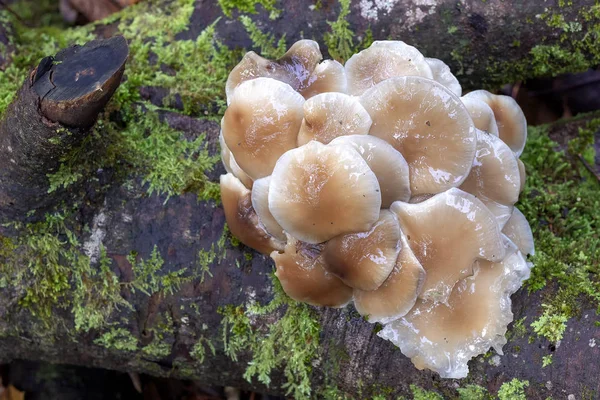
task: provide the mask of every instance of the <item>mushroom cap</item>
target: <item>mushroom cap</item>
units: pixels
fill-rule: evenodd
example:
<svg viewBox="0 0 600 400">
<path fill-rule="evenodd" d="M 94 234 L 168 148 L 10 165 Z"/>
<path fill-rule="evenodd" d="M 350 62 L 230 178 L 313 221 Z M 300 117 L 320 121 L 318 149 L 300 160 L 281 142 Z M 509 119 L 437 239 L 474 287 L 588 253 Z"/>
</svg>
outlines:
<svg viewBox="0 0 600 400">
<path fill-rule="evenodd" d="M 513 320 L 510 295 L 515 292 L 529 275 L 529 270 L 522 255 L 514 251 L 501 262 L 477 261 L 474 266 L 474 274 L 460 281 L 454 288 L 446 304 L 418 300 L 414 308 L 405 316 L 385 326 L 378 335 L 400 347 L 402 353 L 409 357 L 415 366 L 419 369 L 429 368 L 439 373 L 442 378 L 465 378 L 469 372 L 467 363 L 472 357 L 484 353 L 492 346 L 502 355 L 501 348 L 506 342 L 505 334 L 509 323 Z"/>
<path fill-rule="evenodd" d="M 289 234 L 307 243 L 320 243 L 344 233 L 367 231 L 378 218 L 381 201 L 380 187 L 375 175 L 357 151 L 347 146 L 327 146 L 312 140 L 307 144 L 287 152 L 278 160 L 272 174 L 269 192 L 269 209 L 280 226 Z"/>
<path fill-rule="evenodd" d="M 228 227 L 232 234 L 244 244 L 264 254 L 270 254 L 275 250 L 283 250 L 284 243 L 278 241 L 265 230 L 264 226 L 260 223 L 259 218 L 252 206 L 250 190 L 243 185 L 240 180 L 230 173 L 220 176 L 221 199 Z"/>
<path fill-rule="evenodd" d="M 304 104 L 304 115 L 298 136 L 297 144 L 300 146 L 314 140 L 326 144 L 337 137 L 345 135 L 364 135 L 368 134 L 371 124 L 371 117 L 360 103 L 357 98 L 341 93 L 332 92 L 319 94 L 307 100 Z"/>
<path fill-rule="evenodd" d="M 530 226 L 526 218 L 521 211 L 515 207 L 510 218 L 503 228 L 502 231 L 518 248 L 521 253 L 525 255 L 534 255 L 535 253 L 533 234 Z"/>
<path fill-rule="evenodd" d="M 299 92 L 307 99 L 308 99 L 318 94 L 328 92 L 334 92 L 347 93 L 347 79 L 343 65 L 334 60 L 325 60 L 319 64 L 318 64 L 306 82 L 304 88 Z"/>
<path fill-rule="evenodd" d="M 392 77 L 405 76 L 423 76 L 421 77 L 432 79 L 433 75 L 430 67 L 423 56 L 416 48 L 401 41 L 375 41 L 370 47 L 352 56 L 345 64 L 345 69 L 348 82 L 348 93 L 354 95 L 360 95 L 380 82 Z"/>
<path fill-rule="evenodd" d="M 473 273 L 472 266 L 475 260 L 479 258 L 496 261 L 504 259 L 505 251 L 500 231 L 493 215 L 477 198 L 459 189 L 453 188 L 418 204 L 398 202 L 393 203 L 390 210 L 397 215 L 402 230 L 412 250 L 427 273 L 420 298 L 445 303 L 457 281 Z"/>
<path fill-rule="evenodd" d="M 326 243 L 323 252 L 325 262 L 324 266 L 326 270 L 337 276 L 348 286 L 366 291 L 377 289 L 388 277 L 393 269 L 401 247 L 400 240 L 400 231 L 397 220 L 394 214 L 387 210 L 382 210 L 379 219 L 368 231 L 341 235 L 333 238 Z"/>
<path fill-rule="evenodd" d="M 255 181 L 252 187 L 252 193 L 251 197 L 252 205 L 256 212 L 261 222 L 269 233 L 277 239 L 284 242 L 287 240 L 284 232 L 271 213 L 268 206 L 268 196 L 271 177 L 267 177 L 261 178 Z"/>
<path fill-rule="evenodd" d="M 395 149 L 386 141 L 371 135 L 351 135 L 349 136 L 342 136 L 335 139 L 329 144 L 333 145 L 349 145 L 356 149 L 364 159 L 377 178 L 381 189 L 382 204 L 381 208 L 389 208 L 394 201 L 408 201 L 411 196 L 410 187 L 409 170 L 408 165 L 402 154 Z"/>
<path fill-rule="evenodd" d="M 498 128 L 493 110 L 491 108 L 488 104 L 480 99 L 475 97 L 463 96 L 461 100 L 468 111 L 476 128 L 495 136 L 499 136 Z"/>
<path fill-rule="evenodd" d="M 448 65 L 441 60 L 433 58 L 425 58 L 425 60 L 431 69 L 433 77 L 433 79 L 446 87 L 453 92 L 456 96 L 460 97 L 462 94 L 462 88 L 458 80 L 451 71 Z"/>
<path fill-rule="evenodd" d="M 517 159 L 520 177 L 520 191 L 521 193 L 524 189 L 526 182 L 526 168 L 523 162 L 519 159 Z"/>
<path fill-rule="evenodd" d="M 425 277 L 425 271 L 415 256 L 408 244 L 405 235 L 401 233 L 401 239 L 402 247 L 391 273 L 381 286 L 375 290 L 371 291 L 354 290 L 354 304 L 358 312 L 364 316 L 368 316 L 368 321 L 372 323 L 379 322 L 384 324 L 404 316 L 414 305 L 421 290 Z"/>
<path fill-rule="evenodd" d="M 225 142 L 224 138 L 221 131 L 219 136 L 219 140 L 221 151 L 221 156 L 222 162 L 227 172 L 232 174 L 236 177 L 243 183 L 246 188 L 252 188 L 253 180 L 240 168 L 231 152 L 227 146 Z"/>
<path fill-rule="evenodd" d="M 241 83 L 236 89 L 222 121 L 222 132 L 226 143 L 241 168 L 253 179 L 257 179 L 270 175 L 276 162 L 283 153 L 290 149 L 296 147 L 297 135 L 302 121 L 304 98 L 285 83 L 269 78 L 258 78 Z"/>
<path fill-rule="evenodd" d="M 465 95 L 466 98 L 475 98 L 486 102 L 490 107 L 494 114 L 498 128 L 500 139 L 506 143 L 517 156 L 520 156 L 525 146 L 527 135 L 527 122 L 522 110 L 515 100 L 512 97 L 503 95 L 496 95 L 484 90 L 476 90 Z"/>
<path fill-rule="evenodd" d="M 301 92 L 306 88 L 310 77 L 318 64 L 323 59 L 318 43 L 312 40 L 303 39 L 294 43 L 278 61 L 289 74 L 294 77 L 295 83 L 292 87 Z"/>
<path fill-rule="evenodd" d="M 411 191 L 412 195 L 438 193 L 461 184 L 469 173 L 476 151 L 476 131 L 470 116 L 459 98 L 442 85 L 432 80 L 414 76 L 392 78 L 380 83 L 363 94 L 360 99 L 373 121 L 370 133 L 387 141 L 402 154 L 408 163 L 410 171 Z"/>
<path fill-rule="evenodd" d="M 275 251 L 271 253 L 271 258 L 276 262 L 276 274 L 286 294 L 295 300 L 318 306 L 343 307 L 352 299 L 352 289 L 344 284 L 340 279 L 325 270 L 322 254 L 322 245 L 313 245 L 301 242 L 290 236 L 288 240 L 283 253 Z"/>
</svg>

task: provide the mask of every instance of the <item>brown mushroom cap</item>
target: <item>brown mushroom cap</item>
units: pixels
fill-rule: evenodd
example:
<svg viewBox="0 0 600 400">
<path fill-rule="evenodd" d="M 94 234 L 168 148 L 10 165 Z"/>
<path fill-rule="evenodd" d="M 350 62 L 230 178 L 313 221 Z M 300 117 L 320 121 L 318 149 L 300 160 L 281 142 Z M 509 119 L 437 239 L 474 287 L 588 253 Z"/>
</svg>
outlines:
<svg viewBox="0 0 600 400">
<path fill-rule="evenodd" d="M 360 103 L 357 98 L 341 93 L 323 93 L 310 98 L 304 104 L 304 116 L 298 137 L 297 143 L 300 146 L 314 140 L 326 144 L 337 137 L 345 135 L 367 135 L 371 126 L 371 117 Z"/>
<path fill-rule="evenodd" d="M 491 108 L 487 103 L 478 98 L 474 97 L 463 96 L 461 100 L 468 111 L 476 128 L 495 136 L 499 136 L 498 128 L 493 110 Z"/>
<path fill-rule="evenodd" d="M 527 135 L 527 122 L 522 110 L 514 99 L 510 96 L 496 95 L 484 90 L 476 90 L 464 96 L 466 98 L 475 98 L 483 101 L 487 103 L 493 111 L 499 131 L 499 136 L 511 149 L 519 157 L 525 146 Z"/>
<path fill-rule="evenodd" d="M 284 244 L 278 241 L 265 230 L 252 206 L 251 197 L 251 192 L 233 174 L 229 173 L 220 177 L 221 198 L 226 219 L 229 229 L 233 235 L 246 245 L 264 254 L 270 254 L 275 250 L 282 250 Z"/>
<path fill-rule="evenodd" d="M 530 226 L 526 218 L 521 211 L 515 207 L 510 218 L 503 228 L 502 231 L 518 248 L 521 253 L 525 255 L 534 255 L 535 253 L 533 234 Z"/>
<path fill-rule="evenodd" d="M 469 173 L 476 151 L 476 131 L 470 116 L 459 98 L 442 85 L 432 80 L 414 76 L 390 78 L 364 93 L 359 99 L 373 120 L 370 134 L 386 140 L 403 155 L 409 165 L 411 189 L 412 195 L 438 193 L 461 184 Z"/>
<path fill-rule="evenodd" d="M 519 159 L 517 159 L 518 166 L 519 170 L 520 178 L 520 191 L 521 193 L 524 189 L 526 182 L 526 169 L 524 163 Z"/>
<path fill-rule="evenodd" d="M 235 159 L 231 153 L 224 140 L 223 136 L 221 131 L 219 136 L 219 140 L 221 151 L 221 156 L 222 162 L 227 172 L 232 174 L 239 179 L 243 183 L 246 188 L 252 188 L 253 180 L 240 168 Z"/>
<path fill-rule="evenodd" d="M 300 92 L 306 99 L 308 99 L 318 94 L 328 92 L 335 92 L 346 93 L 347 89 L 347 81 L 344 66 L 338 62 L 333 60 L 325 60 L 319 64 L 318 64 Z"/>
<path fill-rule="evenodd" d="M 398 202 L 393 203 L 390 210 L 397 215 L 402 231 L 407 237 L 408 243 L 426 272 L 426 276 L 422 292 L 419 297 L 428 300 L 443 302 L 447 300 L 456 282 L 473 273 L 472 268 L 473 262 L 479 258 L 496 261 L 504 259 L 505 251 L 499 227 L 490 211 L 475 197 L 459 189 L 453 188 L 418 204 Z"/>
<path fill-rule="evenodd" d="M 354 55 L 346 62 L 345 67 L 348 84 L 348 93 L 354 95 L 360 95 L 380 82 L 392 77 L 405 76 L 421 76 L 425 78 L 432 79 L 433 75 L 430 67 L 423 56 L 416 48 L 401 41 L 375 41 L 370 47 Z"/>
<path fill-rule="evenodd" d="M 504 261 L 497 263 L 478 261 L 474 267 L 474 275 L 461 280 L 454 288 L 447 304 L 441 303 L 434 303 L 418 300 L 414 308 L 405 316 L 387 325 L 378 335 L 383 338 L 391 341 L 401 348 L 402 353 L 411 358 L 414 365 L 419 369 L 429 368 L 437 372 L 444 378 L 465 378 L 468 373 L 467 363 L 472 357 L 484 353 L 492 346 L 502 355 L 502 347 L 506 342 L 505 334 L 512 317 L 510 295 L 515 292 L 529 275 L 529 270 L 521 254 L 513 251 Z"/>
<path fill-rule="evenodd" d="M 400 231 L 397 220 L 394 214 L 387 210 L 382 210 L 379 219 L 368 231 L 341 235 L 333 238 L 326 243 L 323 252 L 325 270 L 337 276 L 348 286 L 362 290 L 375 290 L 387 279 L 393 269 L 401 247 L 400 240 Z"/>
<path fill-rule="evenodd" d="M 289 234 L 307 243 L 320 243 L 344 233 L 367 231 L 378 218 L 381 201 L 380 187 L 375 175 L 357 151 L 347 146 L 326 146 L 314 140 L 305 145 L 287 152 L 278 160 L 272 174 L 269 192 L 269 209 L 280 226 Z"/>
<path fill-rule="evenodd" d="M 222 121 L 222 130 L 225 142 L 241 168 L 253 179 L 257 179 L 270 175 L 276 162 L 283 153 L 290 149 L 296 147 L 297 135 L 302 121 L 304 98 L 285 83 L 269 78 L 257 78 L 240 84 L 236 89 Z"/>
<path fill-rule="evenodd" d="M 431 69 L 433 77 L 433 79 L 446 87 L 453 92 L 456 96 L 460 97 L 462 94 L 462 88 L 456 77 L 452 73 L 448 65 L 442 61 L 438 59 L 432 58 L 425 58 L 425 60 Z"/>
<path fill-rule="evenodd" d="M 275 251 L 270 256 L 276 262 L 276 274 L 286 294 L 295 300 L 318 306 L 343 307 L 352 299 L 352 289 L 344 284 L 341 280 L 323 268 L 324 262 L 321 253 L 323 245 L 313 245 L 298 241 L 292 237 L 289 237 L 283 253 Z"/>
<path fill-rule="evenodd" d="M 286 240 L 286 236 L 281 227 L 272 215 L 268 207 L 268 196 L 271 177 L 262 178 L 255 181 L 252 187 L 252 204 L 261 222 L 269 233 L 279 240 L 285 242 Z"/>
<path fill-rule="evenodd" d="M 329 144 L 334 145 L 347 145 L 351 146 L 357 150 L 365 160 L 377 178 L 381 189 L 382 204 L 381 208 L 389 208 L 394 201 L 408 201 L 411 196 L 408 164 L 400 152 L 395 149 L 386 141 L 371 135 L 352 135 L 348 136 L 342 136 L 335 139 Z"/>
<path fill-rule="evenodd" d="M 425 271 L 415 256 L 408 244 L 405 235 L 401 234 L 401 240 L 402 246 L 394 267 L 389 276 L 380 287 L 372 291 L 354 290 L 354 304 L 360 315 L 367 316 L 370 323 L 379 322 L 385 324 L 405 315 L 414 305 L 421 290 L 425 277 Z"/>
<path fill-rule="evenodd" d="M 497 203 L 501 205 L 508 206 L 507 211 L 518 201 L 520 190 L 520 175 L 517 160 L 509 147 L 497 137 L 482 131 L 477 130 L 477 153 L 469 175 L 460 187 L 464 191 L 472 194 L 480 200 L 493 212 L 502 227 L 507 220 L 507 216 L 504 211 L 505 207 L 498 207 L 489 203 Z"/>
</svg>

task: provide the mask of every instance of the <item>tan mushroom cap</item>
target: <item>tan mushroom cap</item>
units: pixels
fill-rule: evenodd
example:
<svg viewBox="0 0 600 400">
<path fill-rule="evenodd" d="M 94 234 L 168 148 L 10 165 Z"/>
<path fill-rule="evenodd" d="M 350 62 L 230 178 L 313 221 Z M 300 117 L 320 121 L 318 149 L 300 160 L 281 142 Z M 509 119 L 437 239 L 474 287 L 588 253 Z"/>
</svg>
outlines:
<svg viewBox="0 0 600 400">
<path fill-rule="evenodd" d="M 425 271 L 415 256 L 408 244 L 405 235 L 401 234 L 401 240 L 402 246 L 393 270 L 380 287 L 373 291 L 354 290 L 354 304 L 358 312 L 364 316 L 368 316 L 368 321 L 372 323 L 379 322 L 385 324 L 405 315 L 414 305 L 421 290 L 425 277 Z"/>
<path fill-rule="evenodd" d="M 411 196 L 410 187 L 409 170 L 408 165 L 402 154 L 395 149 L 386 141 L 371 135 L 353 135 L 349 136 L 342 136 L 333 140 L 330 145 L 348 145 L 353 147 L 360 153 L 376 176 L 380 185 L 382 201 L 381 208 L 389 208 L 394 201 L 408 201 Z"/>
<path fill-rule="evenodd" d="M 475 197 L 459 189 L 453 188 L 418 204 L 395 202 L 390 208 L 398 217 L 402 231 L 406 235 L 409 245 L 427 273 L 420 298 L 440 302 L 446 302 L 456 282 L 472 274 L 472 266 L 474 261 L 479 258 L 490 260 L 503 260 L 505 253 L 500 230 L 491 212 Z"/>
<path fill-rule="evenodd" d="M 498 128 L 494 114 L 490 106 L 485 102 L 475 97 L 462 96 L 461 100 L 468 111 L 476 128 L 495 136 L 499 136 Z"/>
<path fill-rule="evenodd" d="M 497 137 L 485 132 L 477 130 L 477 153 L 469 175 L 460 187 L 464 191 L 472 194 L 480 200 L 499 218 L 498 222 L 502 225 L 506 222 L 505 214 L 496 215 L 497 209 L 502 211 L 503 207 L 487 206 L 492 202 L 511 207 L 518 201 L 520 190 L 520 175 L 517 160 L 509 147 Z"/>
<path fill-rule="evenodd" d="M 475 98 L 483 101 L 487 103 L 493 111 L 499 131 L 499 136 L 511 149 L 517 156 L 520 156 L 525 146 L 527 135 L 527 122 L 522 110 L 515 100 L 511 96 L 496 95 L 484 90 L 476 90 L 465 95 L 466 98 Z"/>
<path fill-rule="evenodd" d="M 423 56 L 416 48 L 401 41 L 375 41 L 370 47 L 354 55 L 345 63 L 345 67 L 348 84 L 348 93 L 354 95 L 361 95 L 367 90 L 379 83 L 389 78 L 401 76 L 421 76 L 425 78 L 432 79 L 433 75 L 430 67 Z"/>
<path fill-rule="evenodd" d="M 224 140 L 223 136 L 221 131 L 219 136 L 219 140 L 221 151 L 221 156 L 222 162 L 227 172 L 232 174 L 239 179 L 243 183 L 246 188 L 252 188 L 253 180 L 240 168 L 235 159 L 231 153 Z"/>
<path fill-rule="evenodd" d="M 510 218 L 502 230 L 502 231 L 518 248 L 521 253 L 525 255 L 534 255 L 535 253 L 533 234 L 530 226 L 526 218 L 521 211 L 515 207 Z"/>
<path fill-rule="evenodd" d="M 260 222 L 258 216 L 252 206 L 251 197 L 251 193 L 233 174 L 229 173 L 220 177 L 221 198 L 228 227 L 232 234 L 244 244 L 264 254 L 270 254 L 275 250 L 282 250 L 284 245 L 268 233 Z"/>
<path fill-rule="evenodd" d="M 370 116 L 360 103 L 357 98 L 341 93 L 332 92 L 319 94 L 307 100 L 304 104 L 304 117 L 297 139 L 298 147 L 313 140 L 326 144 L 337 137 L 345 135 L 366 135 L 369 131 L 372 122 Z"/>
<path fill-rule="evenodd" d="M 517 159 L 520 177 L 520 191 L 521 193 L 524 189 L 526 182 L 526 168 L 523 162 L 519 159 Z"/>
<path fill-rule="evenodd" d="M 323 252 L 326 270 L 337 276 L 348 286 L 367 291 L 377 289 L 388 277 L 393 269 L 401 247 L 400 240 L 400 231 L 397 219 L 394 214 L 387 210 L 382 210 L 379 219 L 368 231 L 341 235 L 333 238 L 326 243 Z"/>
<path fill-rule="evenodd" d="M 459 98 L 442 85 L 432 80 L 414 76 L 390 78 L 369 90 L 359 99 L 373 120 L 370 133 L 387 141 L 402 154 L 408 163 L 410 171 L 411 192 L 413 196 L 421 194 L 438 193 L 461 184 L 469 173 L 476 151 L 476 131 L 470 116 Z"/>
<path fill-rule="evenodd" d="M 433 58 L 425 58 L 425 60 L 431 69 L 433 77 L 433 79 L 446 87 L 453 92 L 456 96 L 460 97 L 462 94 L 462 88 L 456 77 L 452 73 L 448 65 L 441 60 Z"/>
<path fill-rule="evenodd" d="M 226 143 L 241 168 L 254 180 L 270 175 L 276 162 L 282 154 L 296 146 L 297 136 L 303 116 L 303 110 L 304 98 L 287 84 L 268 78 L 257 78 L 243 83 L 236 89 L 222 121 L 222 132 Z"/>
<path fill-rule="evenodd" d="M 255 181 L 252 187 L 252 204 L 261 222 L 269 233 L 275 237 L 275 238 L 284 242 L 286 241 L 286 236 L 281 227 L 272 215 L 268 207 L 268 196 L 271 177 L 262 178 Z"/>
<path fill-rule="evenodd" d="M 343 65 L 334 60 L 325 60 L 317 65 L 313 72 L 308 79 L 300 92 L 306 99 L 308 99 L 318 94 L 328 92 L 334 92 L 347 93 L 347 79 Z"/>
<path fill-rule="evenodd" d="M 515 292 L 529 275 L 529 270 L 520 252 L 514 252 L 499 264 L 480 260 L 474 264 L 474 275 L 461 280 L 454 288 L 447 304 L 441 303 L 434 303 L 418 300 L 414 308 L 405 316 L 387 325 L 378 335 L 383 338 L 391 341 L 401 348 L 402 353 L 409 357 L 418 369 L 428 368 L 439 373 L 442 378 L 465 378 L 468 374 L 468 361 L 473 357 L 486 352 L 490 347 L 494 347 L 498 353 L 502 354 L 502 347 L 506 342 L 505 334 L 509 323 L 513 320 L 510 295 Z"/>
<path fill-rule="evenodd" d="M 269 192 L 269 209 L 280 226 L 289 234 L 307 243 L 321 243 L 341 234 L 368 230 L 378 218 L 381 201 L 380 187 L 375 175 L 357 151 L 347 146 L 326 146 L 314 140 L 305 145 L 287 152 L 278 160 L 273 172 Z"/>
<path fill-rule="evenodd" d="M 248 52 L 230 73 L 226 85 L 226 90 L 227 102 L 229 105 L 235 89 L 243 82 L 261 77 L 270 78 L 289 84 L 295 90 L 300 91 L 308 86 L 308 82 L 309 78 L 322 57 L 318 44 L 311 40 L 301 40 L 293 44 L 281 59 L 275 61 L 269 60 L 260 56 L 254 52 Z"/>
<path fill-rule="evenodd" d="M 323 268 L 324 262 L 321 253 L 323 245 L 313 245 L 298 241 L 290 236 L 282 254 L 276 251 L 270 254 L 276 265 L 276 274 L 286 294 L 295 300 L 318 306 L 343 307 L 352 299 L 352 289 L 344 284 L 341 280 Z"/>
</svg>

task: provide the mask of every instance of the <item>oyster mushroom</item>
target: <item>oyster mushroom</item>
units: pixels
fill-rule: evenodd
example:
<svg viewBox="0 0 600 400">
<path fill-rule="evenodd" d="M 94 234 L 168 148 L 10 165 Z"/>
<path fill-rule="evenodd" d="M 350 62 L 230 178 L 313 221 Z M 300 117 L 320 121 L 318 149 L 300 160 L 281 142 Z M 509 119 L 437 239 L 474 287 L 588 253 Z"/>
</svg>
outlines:
<svg viewBox="0 0 600 400">
<path fill-rule="evenodd" d="M 271 213 L 268 207 L 268 196 L 271 177 L 262 178 L 255 181 L 252 187 L 252 193 L 251 198 L 253 207 L 258 215 L 261 222 L 269 233 L 279 240 L 286 242 L 286 236 L 281 227 L 277 222 Z"/>
<path fill-rule="evenodd" d="M 308 99 L 318 94 L 328 92 L 335 92 L 346 93 L 347 89 L 347 79 L 343 65 L 334 60 L 326 60 L 318 64 L 300 92 L 306 99 Z"/>
<path fill-rule="evenodd" d="M 487 103 L 475 97 L 463 96 L 461 100 L 468 111 L 476 128 L 495 136 L 499 136 L 498 128 L 494 114 L 494 113 Z"/>
<path fill-rule="evenodd" d="M 361 95 L 366 91 L 377 84 L 389 78 L 401 76 L 419 76 L 433 80 L 433 75 L 430 67 L 423 56 L 416 48 L 401 41 L 375 41 L 370 47 L 352 56 L 345 64 L 345 69 L 348 82 L 348 93 L 354 95 Z"/>
<path fill-rule="evenodd" d="M 530 226 L 526 218 L 521 211 L 515 207 L 510 218 L 502 230 L 502 231 L 518 248 L 521 253 L 525 255 L 535 255 L 533 234 Z"/>
<path fill-rule="evenodd" d="M 251 192 L 233 174 L 229 173 L 220 177 L 221 198 L 226 219 L 230 232 L 244 244 L 264 254 L 270 254 L 275 250 L 282 250 L 284 245 L 269 234 L 259 220 L 259 218 L 252 206 L 251 197 Z"/>
<path fill-rule="evenodd" d="M 402 231 L 406 235 L 409 245 L 426 272 L 426 277 L 420 298 L 437 302 L 446 302 L 456 282 L 472 274 L 472 265 L 477 258 L 493 261 L 503 260 L 505 253 L 500 230 L 491 212 L 475 197 L 461 190 L 453 188 L 420 203 L 414 204 L 399 202 L 393 203 L 390 210 L 397 215 Z"/>
<path fill-rule="evenodd" d="M 270 211 L 281 227 L 292 236 L 309 243 L 321 243 L 341 234 L 368 230 L 379 217 L 379 211 L 381 204 L 381 196 L 379 184 L 375 175 L 357 151 L 347 146 L 326 146 L 314 140 L 305 145 L 287 152 L 278 160 L 272 173 L 268 199 Z"/>
<path fill-rule="evenodd" d="M 452 73 L 448 65 L 442 61 L 438 59 L 432 58 L 425 58 L 425 60 L 431 69 L 434 80 L 445 86 L 457 96 L 460 97 L 462 94 L 462 88 L 456 77 Z"/>
<path fill-rule="evenodd" d="M 219 140 L 221 151 L 221 158 L 225 168 L 228 173 L 232 173 L 236 177 L 243 183 L 246 188 L 252 188 L 253 180 L 240 168 L 235 159 L 231 153 L 224 140 L 223 136 L 221 131 L 219 136 Z"/>
<path fill-rule="evenodd" d="M 364 108 L 356 98 L 342 93 L 323 93 L 312 97 L 304 103 L 304 115 L 298 136 L 298 145 L 300 146 L 314 140 L 326 144 L 337 137 L 345 135 L 367 135 L 371 126 L 371 118 Z"/>
<path fill-rule="evenodd" d="M 340 279 L 325 270 L 322 254 L 322 245 L 313 245 L 299 241 L 289 236 L 283 253 L 275 251 L 271 253 L 271 258 L 276 262 L 276 274 L 286 294 L 295 300 L 318 306 L 341 307 L 345 306 L 352 299 L 352 289 L 344 284 Z"/>
<path fill-rule="evenodd" d="M 348 286 L 362 290 L 375 290 L 387 279 L 393 269 L 401 247 L 400 240 L 400 231 L 397 219 L 394 214 L 387 210 L 382 210 L 379 218 L 368 231 L 341 235 L 333 238 L 326 243 L 323 252 L 324 268 L 338 277 Z"/>
<path fill-rule="evenodd" d="M 518 166 L 519 170 L 520 178 L 520 191 L 521 193 L 524 189 L 526 182 L 526 169 L 524 163 L 519 159 L 517 159 Z"/>
<path fill-rule="evenodd" d="M 471 168 L 476 150 L 476 131 L 470 116 L 459 98 L 442 85 L 432 80 L 415 76 L 389 78 L 363 94 L 360 100 L 372 119 L 373 123 L 369 133 L 387 141 L 402 154 L 408 163 L 410 171 L 411 192 L 413 196 L 421 194 L 434 194 L 460 185 L 466 178 Z"/>
<path fill-rule="evenodd" d="M 286 151 L 296 147 L 297 135 L 302 121 L 304 98 L 285 83 L 269 78 L 257 78 L 243 83 L 237 88 L 225 113 L 222 122 L 222 131 L 225 142 L 241 168 L 254 180 L 270 175 L 277 160 Z"/>
</svg>

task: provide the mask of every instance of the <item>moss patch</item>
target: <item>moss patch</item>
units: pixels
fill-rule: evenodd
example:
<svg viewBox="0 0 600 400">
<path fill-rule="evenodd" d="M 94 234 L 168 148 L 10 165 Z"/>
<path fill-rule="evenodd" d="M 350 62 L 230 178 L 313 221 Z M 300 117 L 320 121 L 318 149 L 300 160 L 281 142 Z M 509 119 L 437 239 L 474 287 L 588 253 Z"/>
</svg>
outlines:
<svg viewBox="0 0 600 400">
<path fill-rule="evenodd" d="M 510 381 L 503 383 L 498 392 L 498 400 L 526 400 L 525 388 L 529 386 L 529 381 L 522 381 L 515 378 Z"/>
</svg>

